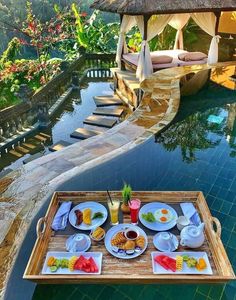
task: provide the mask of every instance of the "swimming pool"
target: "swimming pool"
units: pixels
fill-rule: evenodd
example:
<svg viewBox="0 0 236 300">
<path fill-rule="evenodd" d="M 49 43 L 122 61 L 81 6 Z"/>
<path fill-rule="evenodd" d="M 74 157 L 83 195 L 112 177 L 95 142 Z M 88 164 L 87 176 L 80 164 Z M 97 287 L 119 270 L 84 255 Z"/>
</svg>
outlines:
<svg viewBox="0 0 236 300">
<path fill-rule="evenodd" d="M 124 181 L 129 182 L 135 190 L 203 190 L 212 214 L 221 220 L 222 227 L 222 239 L 228 255 L 235 270 L 236 270 L 236 159 L 235 155 L 236 143 L 236 92 L 211 83 L 195 96 L 182 98 L 179 112 L 171 126 L 160 134 L 143 144 L 111 161 L 90 170 L 62 185 L 59 190 L 89 190 L 120 189 Z M 40 285 L 36 286 L 32 283 L 26 282 L 21 279 L 22 273 L 34 242 L 34 222 L 29 233 L 32 239 L 26 238 L 18 257 L 9 284 L 6 299 L 22 299 L 26 300 L 83 299 L 158 299 L 210 299 L 215 300 L 226 299 L 230 300 L 236 298 L 236 283 L 231 283 L 224 285 L 164 285 L 160 286 L 156 285 L 136 286 L 126 285 L 91 285 L 53 285 L 47 286 Z M 44 213 L 47 205 L 46 203 L 35 220 Z"/>
<path fill-rule="evenodd" d="M 78 142 L 80 140 L 70 138 L 70 134 L 76 129 L 80 127 L 84 127 L 83 121 L 95 110 L 96 106 L 94 102 L 93 97 L 98 95 L 98 91 L 102 91 L 106 94 L 112 94 L 113 92 L 110 88 L 110 83 L 108 79 L 96 78 L 88 78 L 83 81 L 79 90 L 74 91 L 57 111 L 53 117 L 50 126 L 46 129 L 35 132 L 26 138 L 24 144 L 31 145 L 31 148 L 28 148 L 29 153 L 25 154 L 21 153 L 22 157 L 17 157 L 10 153 L 3 154 L 0 158 L 0 173 L 2 169 L 9 167 L 14 170 L 22 165 L 24 160 L 37 153 L 41 153 L 44 155 L 49 153 L 48 147 L 51 145 L 63 140 L 70 143 Z M 41 132 L 45 133 L 52 138 L 43 143 L 35 138 L 35 135 Z"/>
</svg>

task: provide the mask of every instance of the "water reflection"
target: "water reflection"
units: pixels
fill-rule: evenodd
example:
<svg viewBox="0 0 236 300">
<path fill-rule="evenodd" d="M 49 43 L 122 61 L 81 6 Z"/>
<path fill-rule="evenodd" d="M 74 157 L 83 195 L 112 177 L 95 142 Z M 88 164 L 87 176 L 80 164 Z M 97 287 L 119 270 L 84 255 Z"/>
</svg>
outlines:
<svg viewBox="0 0 236 300">
<path fill-rule="evenodd" d="M 171 126 L 162 133 L 155 136 L 155 141 L 160 144 L 168 151 L 174 151 L 179 147 L 181 151 L 183 162 L 191 163 L 197 160 L 196 154 L 198 150 L 205 150 L 216 146 L 220 143 L 222 136 L 226 135 L 229 146 L 233 149 L 229 156 L 236 157 L 236 144 L 235 140 L 236 132 L 236 97 L 236 91 L 225 88 L 212 82 L 210 82 L 204 89 L 195 96 L 187 97 L 182 97 L 181 102 L 180 110 Z M 219 124 L 208 121 L 210 115 L 224 117 L 223 121 Z M 214 99 L 219 92 L 222 96 L 226 93 L 231 96 L 227 100 L 223 97 L 218 99 Z M 229 114 L 225 114 L 227 110 Z M 222 109 L 224 106 L 226 110 Z"/>
</svg>

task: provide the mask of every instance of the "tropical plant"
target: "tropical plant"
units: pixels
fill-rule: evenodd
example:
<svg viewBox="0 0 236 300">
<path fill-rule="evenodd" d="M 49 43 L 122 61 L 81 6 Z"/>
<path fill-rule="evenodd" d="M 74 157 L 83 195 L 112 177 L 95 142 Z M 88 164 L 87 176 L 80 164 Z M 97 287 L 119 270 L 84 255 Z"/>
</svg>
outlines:
<svg viewBox="0 0 236 300">
<path fill-rule="evenodd" d="M 126 205 L 128 205 L 130 201 L 131 197 L 132 189 L 130 185 L 125 183 L 124 184 L 124 185 L 122 189 L 122 193 L 123 203 Z"/>
<path fill-rule="evenodd" d="M 81 53 L 85 52 L 92 53 L 108 53 L 115 52 L 116 48 L 116 40 L 118 40 L 119 30 L 119 23 L 108 23 L 106 24 L 100 16 L 100 11 L 95 11 L 90 17 L 85 13 L 83 12 L 81 13 L 76 4 L 72 4 L 71 11 L 66 13 L 61 11 L 58 6 L 55 7 L 56 11 L 61 15 L 64 24 L 66 25 L 64 29 L 67 33 L 70 38 L 66 40 L 61 44 L 60 49 L 61 50 L 66 53 L 65 57 L 70 60 L 75 58 Z"/>
</svg>

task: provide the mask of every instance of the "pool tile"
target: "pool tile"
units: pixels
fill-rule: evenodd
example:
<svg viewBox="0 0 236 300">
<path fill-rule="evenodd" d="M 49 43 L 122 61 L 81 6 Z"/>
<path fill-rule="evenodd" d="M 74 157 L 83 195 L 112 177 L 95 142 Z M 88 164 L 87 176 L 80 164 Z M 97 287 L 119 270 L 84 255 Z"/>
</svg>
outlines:
<svg viewBox="0 0 236 300">
<path fill-rule="evenodd" d="M 229 215 L 234 216 L 236 216 L 236 204 L 234 204 L 231 209 L 229 213 Z"/>
<path fill-rule="evenodd" d="M 220 209 L 220 213 L 221 212 L 228 215 L 233 205 L 233 204 L 227 201 L 223 201 L 223 203 Z"/>
<path fill-rule="evenodd" d="M 225 286 L 226 285 L 214 285 L 210 290 L 209 295 L 210 299 L 220 299 L 223 293 Z"/>
<path fill-rule="evenodd" d="M 229 238 L 228 246 L 236 250 L 236 233 L 233 232 L 231 235 L 230 240 Z"/>
<path fill-rule="evenodd" d="M 222 177 L 217 177 L 217 178 L 214 184 L 218 186 L 218 187 L 229 188 L 232 184 L 232 179 L 230 180 L 231 179 L 226 179 Z M 235 187 L 236 189 L 236 186 Z"/>
<path fill-rule="evenodd" d="M 212 205 L 212 208 L 217 211 L 220 211 L 221 208 L 223 203 L 222 204 L 222 200 L 221 200 L 217 198 L 216 198 Z"/>
<path fill-rule="evenodd" d="M 198 286 L 197 291 L 198 292 L 206 296 L 208 295 L 212 286 L 208 284 L 202 284 Z"/>
</svg>

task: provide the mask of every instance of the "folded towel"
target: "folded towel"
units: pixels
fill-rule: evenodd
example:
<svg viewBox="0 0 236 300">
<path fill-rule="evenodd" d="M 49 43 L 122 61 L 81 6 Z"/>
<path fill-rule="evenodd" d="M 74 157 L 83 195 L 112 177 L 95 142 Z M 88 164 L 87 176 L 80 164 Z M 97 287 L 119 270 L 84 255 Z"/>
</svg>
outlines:
<svg viewBox="0 0 236 300">
<path fill-rule="evenodd" d="M 201 220 L 200 217 L 193 204 L 188 202 L 189 203 L 181 203 L 180 205 L 184 215 L 185 216 L 190 219 L 190 222 L 195 225 L 198 226 L 201 224 Z"/>
<path fill-rule="evenodd" d="M 70 202 L 63 202 L 60 206 L 54 218 L 52 223 L 51 228 L 56 231 L 60 230 L 64 230 L 66 228 L 69 214 L 71 208 L 72 202 L 68 201 Z"/>
</svg>

